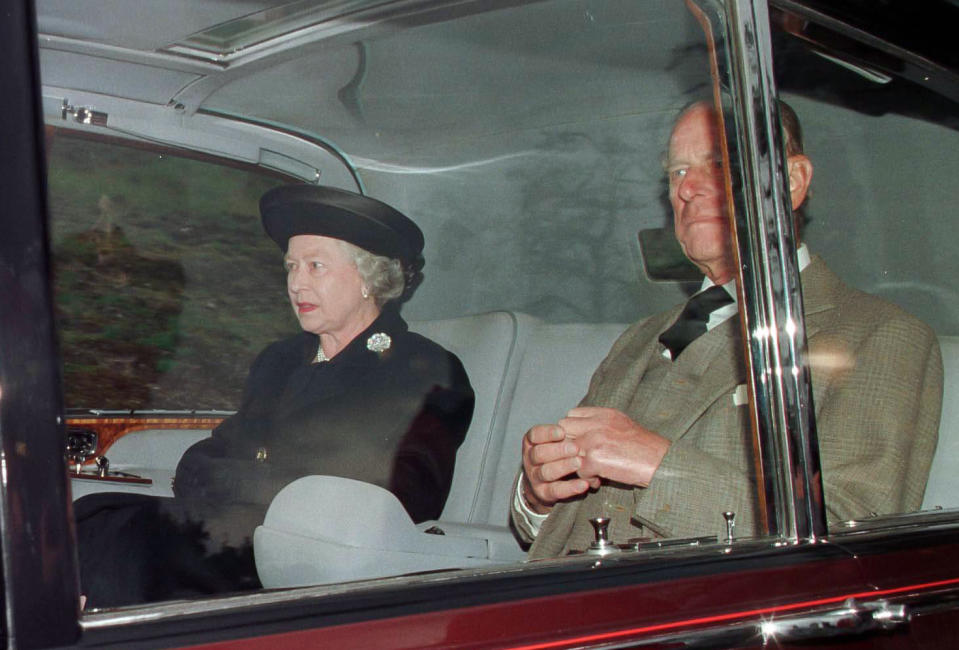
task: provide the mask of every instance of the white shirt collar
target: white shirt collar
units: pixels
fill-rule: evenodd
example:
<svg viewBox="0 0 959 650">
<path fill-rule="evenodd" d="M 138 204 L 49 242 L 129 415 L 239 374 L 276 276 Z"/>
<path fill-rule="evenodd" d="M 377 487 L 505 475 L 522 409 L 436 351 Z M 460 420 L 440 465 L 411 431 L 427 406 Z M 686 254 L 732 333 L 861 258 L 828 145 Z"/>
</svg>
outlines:
<svg viewBox="0 0 959 650">
<path fill-rule="evenodd" d="M 734 278 L 723 285 L 723 288 L 729 293 L 733 300 L 733 303 L 714 311 L 710 316 L 707 326 L 707 331 L 712 329 L 737 313 L 738 309 L 738 297 Z M 811 257 L 807 247 L 803 242 L 797 249 L 797 260 L 800 272 L 804 270 L 810 263 Z M 710 278 L 705 277 L 700 289 L 700 292 L 714 286 L 714 282 Z"/>
</svg>

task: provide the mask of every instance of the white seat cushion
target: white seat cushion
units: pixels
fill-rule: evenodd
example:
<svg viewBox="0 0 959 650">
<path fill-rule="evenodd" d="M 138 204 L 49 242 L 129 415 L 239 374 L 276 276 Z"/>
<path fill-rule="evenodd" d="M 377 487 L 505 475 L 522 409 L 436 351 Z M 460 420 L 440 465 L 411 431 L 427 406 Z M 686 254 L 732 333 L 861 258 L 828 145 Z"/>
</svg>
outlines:
<svg viewBox="0 0 959 650">
<path fill-rule="evenodd" d="M 516 379 L 517 335 L 520 319 L 510 312 L 501 311 L 451 319 L 410 323 L 410 329 L 440 344 L 458 356 L 464 365 L 476 396 L 473 417 L 465 440 L 458 452 L 450 494 L 441 518 L 445 520 L 466 523 L 485 523 L 489 497 L 482 488 L 492 477 L 492 468 L 501 451 L 502 439 L 501 435 L 510 407 Z"/>
</svg>

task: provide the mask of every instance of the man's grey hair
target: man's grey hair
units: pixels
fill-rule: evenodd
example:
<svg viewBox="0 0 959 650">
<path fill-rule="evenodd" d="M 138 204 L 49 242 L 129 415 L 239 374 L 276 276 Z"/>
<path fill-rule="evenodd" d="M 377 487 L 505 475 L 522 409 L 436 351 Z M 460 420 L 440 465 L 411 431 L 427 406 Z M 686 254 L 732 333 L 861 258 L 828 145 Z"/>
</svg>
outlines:
<svg viewBox="0 0 959 650">
<path fill-rule="evenodd" d="M 343 240 L 339 240 L 340 245 L 353 261 L 364 283 L 377 306 L 381 307 L 389 301 L 398 298 L 403 294 L 405 286 L 405 275 L 401 262 L 397 259 L 377 255 Z"/>
<path fill-rule="evenodd" d="M 791 106 L 783 100 L 777 98 L 777 104 L 779 108 L 782 127 L 785 138 L 785 147 L 787 156 L 800 155 L 804 155 L 804 149 L 802 131 L 797 114 Z"/>
<path fill-rule="evenodd" d="M 802 129 L 796 112 L 786 101 L 777 98 L 776 102 L 779 110 L 785 148 L 786 156 L 805 155 Z M 698 106 L 703 106 L 715 110 L 714 106 L 711 101 L 704 99 L 696 99 L 684 105 L 676 115 L 672 123 L 672 127 L 669 132 L 670 139 L 676 124 L 686 112 Z M 794 211 L 797 228 L 797 237 L 801 237 L 802 232 L 810 220 L 806 210 L 808 199 L 812 194 L 811 190 L 807 195 L 807 200 Z M 667 146 L 661 157 L 662 164 L 664 171 L 668 171 L 668 140 Z"/>
<path fill-rule="evenodd" d="M 777 99 L 776 102 L 779 109 L 786 153 L 787 156 L 804 155 L 804 148 L 802 130 L 798 117 L 795 111 L 788 103 L 781 99 Z M 691 109 L 701 106 L 715 110 L 713 103 L 706 99 L 695 99 L 684 105 L 676 114 L 672 121 L 668 137 L 671 138 L 674 129 L 680 118 Z M 661 155 L 661 159 L 664 170 L 668 169 L 668 138 L 667 145 Z"/>
</svg>

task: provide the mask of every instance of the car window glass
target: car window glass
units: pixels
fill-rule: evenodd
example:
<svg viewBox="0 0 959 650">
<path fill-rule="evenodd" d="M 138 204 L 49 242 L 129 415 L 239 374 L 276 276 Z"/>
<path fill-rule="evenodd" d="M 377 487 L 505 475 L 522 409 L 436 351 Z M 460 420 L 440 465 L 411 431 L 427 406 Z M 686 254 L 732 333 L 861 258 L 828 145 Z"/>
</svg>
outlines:
<svg viewBox="0 0 959 650">
<path fill-rule="evenodd" d="M 260 234 L 256 203 L 260 194 L 280 181 L 272 177 L 158 151 L 131 147 L 120 140 L 77 138 L 62 129 L 48 139 L 49 183 L 55 298 L 63 358 L 65 396 L 68 407 L 80 409 L 236 409 L 244 376 L 256 350 L 296 326 L 282 298 L 283 286 L 276 246 Z"/>
<path fill-rule="evenodd" d="M 805 151 L 815 167 L 809 197 L 803 209 L 806 222 L 802 236 L 810 252 L 850 286 L 904 310 L 887 310 L 879 303 L 846 301 L 849 309 L 871 314 L 873 326 L 868 337 L 856 338 L 847 332 L 827 343 L 813 334 L 810 352 L 821 450 L 825 474 L 843 463 L 853 439 L 870 446 L 872 460 L 889 454 L 888 471 L 876 466 L 855 476 L 856 487 L 825 482 L 825 499 L 831 527 L 842 531 L 841 520 L 957 504 L 947 465 L 953 438 L 954 379 L 950 381 L 959 330 L 959 298 L 951 281 L 959 270 L 953 250 L 952 193 L 945 190 L 959 166 L 956 102 L 925 88 L 920 75 L 909 81 L 863 61 L 883 61 L 880 55 L 851 58 L 840 49 L 820 51 L 804 42 L 803 28 L 783 15 L 773 13 L 777 81 L 783 97 L 796 109 L 802 123 Z M 855 394 L 858 401 L 848 407 L 864 416 L 844 427 L 841 440 L 823 430 L 841 420 L 830 407 L 836 394 L 824 389 L 828 381 L 836 390 Z M 937 426 L 941 374 L 936 347 L 941 349 L 946 376 L 941 425 Z M 877 362 L 868 382 L 856 370 Z M 807 328 L 816 329 L 822 322 L 807 318 Z M 879 361 L 896 354 L 905 357 L 886 363 Z"/>
<path fill-rule="evenodd" d="M 260 124 L 288 124 L 337 150 L 354 167 L 364 191 L 415 218 L 426 236 L 424 282 L 401 312 L 414 330 L 450 349 L 462 360 L 476 396 L 471 433 L 462 445 L 443 516 L 416 529 L 400 515 L 372 521 L 352 504 L 390 501 L 380 490 L 358 497 L 338 484 L 315 482 L 291 493 L 259 542 L 252 537 L 270 500 L 265 498 L 247 528 L 246 553 L 257 543 L 256 564 L 267 587 L 311 585 L 440 569 L 517 566 L 526 558 L 507 525 L 523 432 L 535 424 L 557 421 L 586 394 L 592 374 L 627 325 L 680 305 L 701 283 L 666 281 L 646 274 L 641 250 L 639 230 L 672 230 L 663 157 L 671 126 L 684 105 L 712 96 L 703 30 L 680 2 L 586 2 L 562 0 L 520 6 L 348 39 L 237 78 L 209 95 L 202 106 L 211 116 L 241 115 Z M 277 247 L 262 232 L 256 202 L 278 179 L 109 142 L 56 136 L 50 146 L 52 242 L 67 407 L 139 411 L 106 423 L 125 435 L 101 434 L 74 479 L 74 496 L 121 489 L 95 479 L 97 455 L 109 457 L 113 471 L 153 478 L 147 494 L 166 497 L 182 451 L 206 435 L 205 424 L 191 419 L 187 436 L 157 410 L 235 410 L 252 361 L 267 344 L 296 333 Z M 695 509 L 680 500 L 646 504 L 635 537 L 692 538 L 693 544 L 726 539 L 725 511 L 737 510 L 739 536 L 762 535 L 752 489 L 754 464 L 741 377 L 713 401 L 726 423 L 697 426 L 687 442 L 735 477 L 736 507 L 712 499 L 687 525 L 661 526 L 657 512 L 681 521 Z M 233 490 L 256 484 L 283 452 L 268 441 L 247 444 L 236 461 L 263 463 L 250 472 L 221 469 Z M 664 428 L 692 411 L 663 407 L 639 394 L 625 407 Z M 78 449 L 101 413 L 73 414 Z M 738 432 L 734 443 L 713 448 L 711 433 L 728 425 Z M 601 501 L 599 515 L 629 516 L 626 504 Z M 376 561 L 352 564 L 344 546 L 363 548 Z M 386 551 L 408 544 L 419 562 L 401 561 Z M 376 413 L 382 404 L 369 397 L 357 418 Z M 346 435 L 330 443 L 349 450 Z M 298 540 L 292 551 L 275 540 Z M 725 490 L 702 490 L 699 495 L 725 495 Z M 374 469 L 392 467 L 392 456 Z"/>
</svg>

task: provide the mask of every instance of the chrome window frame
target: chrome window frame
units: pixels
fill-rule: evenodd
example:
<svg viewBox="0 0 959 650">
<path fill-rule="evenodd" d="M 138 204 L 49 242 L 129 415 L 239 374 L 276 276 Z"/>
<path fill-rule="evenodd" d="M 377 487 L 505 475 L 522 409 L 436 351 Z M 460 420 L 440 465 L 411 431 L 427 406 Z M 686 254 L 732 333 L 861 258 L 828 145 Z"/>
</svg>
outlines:
<svg viewBox="0 0 959 650">
<path fill-rule="evenodd" d="M 714 96 L 722 114 L 728 204 L 736 243 L 742 330 L 747 349 L 751 418 L 759 463 L 760 501 L 768 534 L 794 543 L 818 541 L 827 532 L 820 463 L 797 258 L 787 169 L 772 61 L 772 46 L 767 3 L 746 0 L 689 0 L 691 10 L 698 5 L 701 21 L 713 40 Z"/>
</svg>

